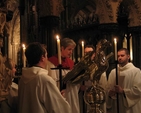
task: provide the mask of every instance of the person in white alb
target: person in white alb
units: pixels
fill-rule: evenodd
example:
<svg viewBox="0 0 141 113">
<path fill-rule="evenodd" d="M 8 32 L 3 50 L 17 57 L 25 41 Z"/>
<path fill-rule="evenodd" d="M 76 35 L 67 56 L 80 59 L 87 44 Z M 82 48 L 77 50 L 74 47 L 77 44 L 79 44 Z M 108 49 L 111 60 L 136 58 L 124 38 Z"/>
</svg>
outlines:
<svg viewBox="0 0 141 113">
<path fill-rule="evenodd" d="M 39 43 L 37 42 L 32 42 L 34 43 L 30 43 L 27 47 L 25 53 L 28 63 L 29 67 L 23 68 L 22 71 L 22 75 L 20 80 L 19 83 L 18 97 L 19 101 L 19 113 L 71 113 L 70 105 L 68 103 L 65 99 L 61 94 L 55 82 L 48 74 L 48 70 L 45 69 L 47 64 L 47 52 L 45 48 Z"/>
<path fill-rule="evenodd" d="M 60 47 L 61 51 L 61 64 L 64 69 L 62 69 L 62 77 L 66 76 L 67 73 L 71 71 L 74 65 L 74 61 L 70 58 L 72 54 L 74 49 L 76 46 L 76 44 L 72 39 L 68 38 L 63 38 L 61 41 L 61 49 Z M 80 86 L 79 84 L 75 85 L 68 82 L 69 83 L 64 83 L 64 85 L 62 86 L 64 86 L 61 91 L 62 95 L 66 98 L 67 102 L 69 103 L 71 107 L 72 113 L 80 113 L 79 100 L 78 94 Z M 56 67 L 59 65 L 59 62 L 57 54 L 49 58 L 49 61 L 53 63 Z M 59 76 L 59 72 L 60 71 L 56 70 L 57 75 Z"/>
<path fill-rule="evenodd" d="M 118 84 L 116 84 L 116 69 L 114 69 L 110 72 L 108 80 L 108 91 L 106 105 L 107 103 L 107 113 L 117 113 L 117 100 L 116 94 L 118 94 L 118 96 L 119 104 L 118 102 L 119 108 L 119 113 L 140 113 L 141 111 L 141 73 L 140 69 L 134 66 L 133 63 L 129 62 L 130 57 L 129 52 L 126 48 L 123 48 L 118 51 L 118 70 Z"/>
</svg>

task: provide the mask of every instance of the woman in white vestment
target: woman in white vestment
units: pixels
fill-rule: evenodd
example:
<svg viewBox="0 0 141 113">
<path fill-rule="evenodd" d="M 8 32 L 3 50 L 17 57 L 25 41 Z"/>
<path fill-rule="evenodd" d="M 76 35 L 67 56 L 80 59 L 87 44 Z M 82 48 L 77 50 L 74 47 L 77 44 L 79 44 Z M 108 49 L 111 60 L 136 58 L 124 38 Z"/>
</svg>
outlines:
<svg viewBox="0 0 141 113">
<path fill-rule="evenodd" d="M 63 69 L 62 70 L 62 77 L 64 76 L 73 68 L 74 64 L 73 60 L 70 58 L 74 49 L 76 45 L 76 44 L 72 39 L 68 38 L 65 38 L 61 40 L 61 64 L 62 68 L 65 68 Z M 59 85 L 62 94 L 70 105 L 71 107 L 72 113 L 80 113 L 79 101 L 78 94 L 80 86 L 81 85 L 74 85 L 69 83 L 65 83 L 63 86 L 65 87 L 60 87 Z M 57 67 L 59 66 L 59 62 L 58 58 L 59 59 L 57 54 L 49 58 L 50 63 L 51 62 Z M 58 80 L 60 79 L 59 76 L 59 71 L 57 70 L 56 72 L 58 76 Z"/>
</svg>

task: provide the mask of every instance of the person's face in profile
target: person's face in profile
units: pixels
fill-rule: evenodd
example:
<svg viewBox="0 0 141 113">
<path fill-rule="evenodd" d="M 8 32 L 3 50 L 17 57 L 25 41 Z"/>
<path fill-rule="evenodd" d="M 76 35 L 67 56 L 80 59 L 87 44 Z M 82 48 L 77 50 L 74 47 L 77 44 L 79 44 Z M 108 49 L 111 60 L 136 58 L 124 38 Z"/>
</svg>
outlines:
<svg viewBox="0 0 141 113">
<path fill-rule="evenodd" d="M 72 54 L 75 47 L 71 45 L 67 46 L 66 48 L 62 47 L 61 50 L 62 50 L 61 53 L 62 57 L 66 58 L 69 57 L 70 58 Z"/>
</svg>

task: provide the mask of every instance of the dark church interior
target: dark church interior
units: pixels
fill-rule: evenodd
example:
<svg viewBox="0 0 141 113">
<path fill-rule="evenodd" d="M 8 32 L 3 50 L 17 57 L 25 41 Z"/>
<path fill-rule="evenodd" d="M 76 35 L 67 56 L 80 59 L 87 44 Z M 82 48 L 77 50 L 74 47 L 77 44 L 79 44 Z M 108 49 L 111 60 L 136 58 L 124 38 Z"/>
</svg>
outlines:
<svg viewBox="0 0 141 113">
<path fill-rule="evenodd" d="M 106 39 L 111 42 L 111 47 L 106 49 L 106 53 L 114 52 L 114 38 L 118 39 L 117 40 L 117 50 L 123 47 L 128 49 L 130 53 L 130 61 L 137 67 L 141 69 L 141 8 L 141 0 L 0 0 L 0 36 L 2 36 L 4 40 L 4 46 L 2 49 L 2 53 L 13 60 L 16 64 L 16 70 L 17 68 L 15 80 L 16 84 L 20 78 L 23 65 L 24 67 L 23 54 L 23 43 L 25 46 L 32 42 L 39 42 L 47 46 L 48 57 L 56 54 L 57 52 L 56 35 L 59 35 L 60 39 L 66 38 L 67 37 L 73 39 L 76 43 L 76 47 L 73 52 L 72 58 L 76 65 L 79 62 L 82 56 L 82 51 L 81 42 L 84 41 L 84 45 L 92 45 L 96 46 L 99 40 Z M 106 72 L 107 76 L 111 70 L 115 67 L 115 59 L 113 56 L 109 61 L 109 67 Z M 85 109 L 81 108 L 81 113 L 85 113 Z"/>
</svg>

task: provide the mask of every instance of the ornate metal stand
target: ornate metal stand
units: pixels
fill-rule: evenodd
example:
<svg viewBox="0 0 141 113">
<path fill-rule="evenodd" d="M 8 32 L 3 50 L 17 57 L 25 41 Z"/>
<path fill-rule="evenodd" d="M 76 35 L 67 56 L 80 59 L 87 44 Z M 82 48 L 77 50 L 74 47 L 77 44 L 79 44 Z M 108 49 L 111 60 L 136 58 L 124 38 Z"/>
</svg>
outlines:
<svg viewBox="0 0 141 113">
<path fill-rule="evenodd" d="M 105 39 L 99 41 L 96 47 L 96 52 L 95 57 L 93 61 L 91 60 L 91 56 L 95 53 L 91 52 L 83 57 L 80 62 L 75 65 L 73 69 L 69 72 L 67 74 L 63 79 L 64 82 L 68 82 L 69 81 L 73 84 L 77 84 L 83 82 L 81 81 L 91 80 L 93 84 L 93 85 L 86 90 L 84 94 L 84 99 L 85 103 L 89 105 L 90 107 L 90 111 L 87 113 L 104 113 L 104 111 L 100 109 L 100 107 L 105 101 L 105 92 L 103 88 L 99 86 L 98 81 L 99 81 L 102 74 L 103 73 L 108 69 L 109 65 L 109 60 L 113 55 L 113 53 L 112 52 L 107 55 L 106 55 L 104 51 L 106 48 L 111 46 L 111 43 Z"/>
<path fill-rule="evenodd" d="M 90 106 L 90 110 L 86 113 L 103 113 L 105 112 L 101 109 L 100 108 L 101 105 L 104 104 L 106 96 L 105 98 L 105 92 L 103 88 L 98 85 L 96 81 L 95 82 L 95 83 L 85 91 L 84 96 L 84 100 L 86 104 Z"/>
</svg>

